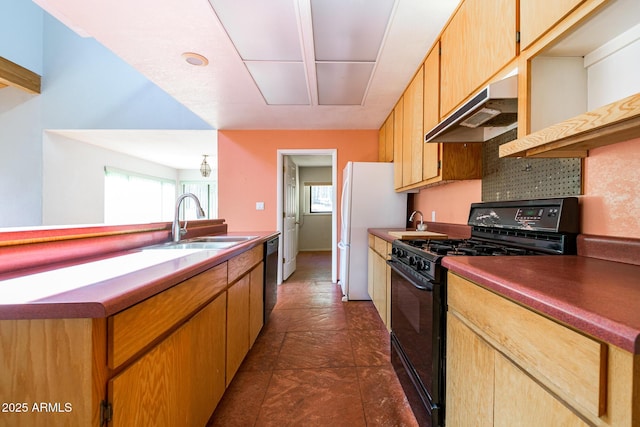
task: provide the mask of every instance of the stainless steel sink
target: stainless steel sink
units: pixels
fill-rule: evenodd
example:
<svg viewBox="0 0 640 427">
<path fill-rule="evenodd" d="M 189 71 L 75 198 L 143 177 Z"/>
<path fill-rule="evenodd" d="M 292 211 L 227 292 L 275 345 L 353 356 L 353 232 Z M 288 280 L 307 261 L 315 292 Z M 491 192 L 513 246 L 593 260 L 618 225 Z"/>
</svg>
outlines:
<svg viewBox="0 0 640 427">
<path fill-rule="evenodd" d="M 253 239 L 258 236 L 232 236 L 222 235 L 220 236 L 206 236 L 185 240 L 178 242 L 172 242 L 148 247 L 147 249 L 188 249 L 211 250 L 216 250 L 227 249 Z"/>
<path fill-rule="evenodd" d="M 206 236 L 194 238 L 184 242 L 190 243 L 191 242 L 216 242 L 214 243 L 223 242 L 227 242 L 240 243 L 251 240 L 256 238 L 258 236 L 241 236 L 219 235 L 212 236 Z"/>
</svg>

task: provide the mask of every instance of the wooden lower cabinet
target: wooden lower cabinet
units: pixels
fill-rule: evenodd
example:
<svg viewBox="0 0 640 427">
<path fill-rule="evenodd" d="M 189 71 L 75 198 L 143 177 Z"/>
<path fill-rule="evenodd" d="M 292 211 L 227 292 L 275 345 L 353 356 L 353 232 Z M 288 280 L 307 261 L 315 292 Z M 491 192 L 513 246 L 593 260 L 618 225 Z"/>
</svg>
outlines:
<svg viewBox="0 0 640 427">
<path fill-rule="evenodd" d="M 0 412 L 0 427 L 115 426 L 205 426 L 242 360 L 262 328 L 263 318 L 263 277 L 262 244 L 145 300 L 107 318 L 0 320 L 0 402 L 6 404 L 5 411 Z M 236 280 L 228 287 L 228 277 Z"/>
<path fill-rule="evenodd" d="M 249 349 L 249 308 L 250 280 L 249 275 L 246 275 L 228 289 L 227 337 L 227 355 L 226 366 L 227 386 L 228 386 L 243 360 Z"/>
<path fill-rule="evenodd" d="M 261 262 L 258 266 L 253 269 L 250 274 L 250 309 L 249 314 L 250 318 L 249 335 L 249 339 L 250 347 L 252 347 L 260 332 L 264 324 L 264 264 Z"/>
<path fill-rule="evenodd" d="M 148 425 L 161 426 L 175 426 L 180 425 L 205 426 L 225 390 L 225 341 L 226 293 L 223 293 L 149 352 L 129 366 L 122 372 L 109 381 L 108 389 L 109 401 L 113 409 L 110 426 Z"/>
<path fill-rule="evenodd" d="M 619 348 L 598 341 L 479 286 L 453 273 L 449 273 L 448 284 L 446 402 L 446 426 L 539 426 L 543 425 L 584 426 L 588 425 L 633 427 L 640 425 L 640 355 L 634 355 Z"/>
<path fill-rule="evenodd" d="M 383 322 L 388 329 L 390 328 L 390 277 L 391 273 L 390 268 L 386 263 L 388 255 L 391 251 L 391 244 L 380 238 L 373 235 L 369 235 L 370 246 L 368 250 L 368 286 L 369 294 Z"/>
<path fill-rule="evenodd" d="M 0 427 L 100 426 L 101 403 L 106 397 L 107 364 L 106 359 L 106 319 L 97 319 L 33 319 L 0 321 L 0 401 L 3 406 L 0 410 Z"/>
<path fill-rule="evenodd" d="M 494 425 L 500 427 L 525 426 L 530 425 L 543 426 L 589 426 L 582 419 L 518 367 L 501 354 L 495 353 L 495 370 Z"/>
<path fill-rule="evenodd" d="M 446 426 L 471 426 L 480 427 L 491 426 L 493 421 L 494 394 L 493 389 L 495 352 L 488 344 L 469 329 L 455 316 L 448 314 L 447 319 L 447 340 L 446 359 L 447 363 L 446 382 Z"/>
<path fill-rule="evenodd" d="M 263 321 L 263 264 L 261 261 L 257 266 L 243 276 L 234 284 L 228 288 L 227 320 L 227 362 L 226 366 L 227 386 L 229 385 L 249 350 L 252 346 L 262 327 Z"/>
</svg>

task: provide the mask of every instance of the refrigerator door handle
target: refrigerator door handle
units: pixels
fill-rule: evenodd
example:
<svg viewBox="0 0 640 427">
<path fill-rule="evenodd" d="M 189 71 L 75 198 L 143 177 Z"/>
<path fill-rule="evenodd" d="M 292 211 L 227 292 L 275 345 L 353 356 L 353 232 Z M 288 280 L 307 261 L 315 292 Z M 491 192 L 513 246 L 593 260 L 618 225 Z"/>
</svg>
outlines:
<svg viewBox="0 0 640 427">
<path fill-rule="evenodd" d="M 337 246 L 338 246 L 338 248 L 343 250 L 350 246 L 348 243 L 344 243 L 343 241 L 340 241 Z"/>
<path fill-rule="evenodd" d="M 341 219 L 341 227 L 345 227 L 346 226 L 345 221 L 345 210 L 346 208 L 345 203 L 347 190 L 350 184 L 350 177 L 348 173 L 347 172 L 347 176 L 344 179 L 342 191 L 341 196 L 341 203 L 340 207 Z M 344 233 L 345 229 L 341 231 Z"/>
</svg>

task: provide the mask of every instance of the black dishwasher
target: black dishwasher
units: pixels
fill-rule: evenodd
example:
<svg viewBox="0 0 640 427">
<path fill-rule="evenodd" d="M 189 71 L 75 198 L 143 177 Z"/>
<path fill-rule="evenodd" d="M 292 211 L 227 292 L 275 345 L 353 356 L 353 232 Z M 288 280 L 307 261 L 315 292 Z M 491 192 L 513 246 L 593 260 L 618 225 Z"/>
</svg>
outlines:
<svg viewBox="0 0 640 427">
<path fill-rule="evenodd" d="M 268 240 L 264 243 L 264 324 L 266 324 L 271 313 L 277 302 L 277 280 L 278 254 L 279 238 L 276 237 Z"/>
</svg>

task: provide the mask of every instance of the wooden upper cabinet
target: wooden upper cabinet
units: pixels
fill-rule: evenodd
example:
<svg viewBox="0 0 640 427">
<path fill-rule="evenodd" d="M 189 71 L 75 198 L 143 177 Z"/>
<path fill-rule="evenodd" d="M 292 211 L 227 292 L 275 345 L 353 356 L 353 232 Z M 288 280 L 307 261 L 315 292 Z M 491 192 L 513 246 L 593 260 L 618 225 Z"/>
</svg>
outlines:
<svg viewBox="0 0 640 427">
<path fill-rule="evenodd" d="M 460 6 L 441 36 L 441 97 L 440 114 L 444 118 L 465 99 L 474 93 L 496 73 L 517 56 L 516 31 L 516 0 L 465 0 Z"/>
<path fill-rule="evenodd" d="M 386 156 L 386 121 L 379 130 L 379 134 L 378 155 L 378 161 L 381 162 L 385 162 Z"/>
<path fill-rule="evenodd" d="M 423 120 L 423 102 L 424 92 L 423 90 L 424 68 L 420 67 L 404 94 L 403 137 L 403 176 L 402 180 L 403 186 L 411 185 L 422 181 L 422 162 L 424 141 Z"/>
<path fill-rule="evenodd" d="M 385 123 L 385 147 L 386 145 L 385 152 L 385 162 L 392 162 L 394 159 L 394 112 L 392 111 Z"/>
<path fill-rule="evenodd" d="M 424 64 L 424 93 L 423 116 L 423 130 L 422 134 L 423 138 L 425 133 L 437 125 L 440 119 L 439 113 L 440 93 L 440 59 L 439 48 L 440 44 L 438 40 L 426 58 Z M 425 180 L 437 177 L 439 173 L 439 153 L 440 143 L 423 144 L 423 154 L 422 179 Z"/>
<path fill-rule="evenodd" d="M 403 187 L 403 170 L 404 166 L 403 161 L 403 127 L 404 105 L 404 100 L 402 96 L 394 108 L 394 122 L 393 126 L 394 132 L 394 188 L 397 190 Z"/>
<path fill-rule="evenodd" d="M 392 111 L 385 122 L 384 122 L 379 131 L 379 149 L 378 162 L 392 162 L 394 159 L 394 112 Z"/>
<path fill-rule="evenodd" d="M 532 43 L 585 0 L 520 0 L 520 49 L 524 50 Z"/>
</svg>

